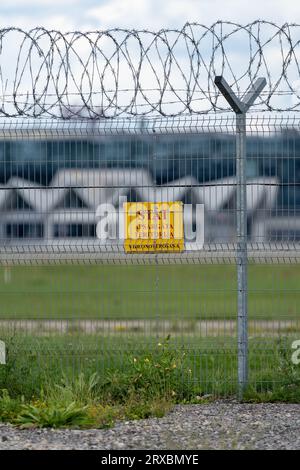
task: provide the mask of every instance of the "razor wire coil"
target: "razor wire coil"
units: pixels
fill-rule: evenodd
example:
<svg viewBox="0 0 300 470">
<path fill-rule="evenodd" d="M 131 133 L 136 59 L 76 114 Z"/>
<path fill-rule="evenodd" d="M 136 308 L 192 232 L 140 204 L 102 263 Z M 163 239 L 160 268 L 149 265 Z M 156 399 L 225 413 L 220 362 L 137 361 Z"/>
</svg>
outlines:
<svg viewBox="0 0 300 470">
<path fill-rule="evenodd" d="M 215 75 L 223 75 L 238 95 L 243 96 L 259 76 L 267 78 L 267 85 L 254 106 L 253 111 L 300 111 L 299 24 L 286 24 L 279 26 L 273 23 L 259 20 L 245 25 L 218 21 L 209 27 L 195 23 L 185 24 L 182 29 L 163 29 L 158 31 L 115 29 L 100 31 L 81 32 L 77 31 L 64 33 L 39 27 L 27 32 L 15 27 L 0 29 L 0 117 L 46 117 L 68 119 L 76 118 L 93 119 L 160 115 L 165 117 L 229 111 L 228 105 L 214 84 Z"/>
</svg>

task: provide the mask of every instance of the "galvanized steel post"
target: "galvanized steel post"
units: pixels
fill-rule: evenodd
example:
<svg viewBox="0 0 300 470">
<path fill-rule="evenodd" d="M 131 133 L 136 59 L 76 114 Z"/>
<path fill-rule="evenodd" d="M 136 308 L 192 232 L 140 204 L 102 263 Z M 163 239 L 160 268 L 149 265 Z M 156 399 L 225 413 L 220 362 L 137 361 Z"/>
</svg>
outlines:
<svg viewBox="0 0 300 470">
<path fill-rule="evenodd" d="M 222 76 L 215 76 L 215 83 L 236 114 L 236 168 L 237 190 L 237 251 L 236 255 L 237 269 L 237 307 L 238 311 L 237 320 L 238 354 L 238 388 L 239 398 L 243 399 L 243 394 L 248 382 L 248 322 L 247 299 L 248 288 L 247 287 L 247 265 L 248 261 L 247 254 L 247 193 L 246 170 L 246 114 L 249 108 L 254 102 L 266 84 L 265 78 L 258 78 L 245 97 L 241 100 L 237 97 L 231 88 Z"/>
<path fill-rule="evenodd" d="M 248 380 L 248 321 L 247 298 L 247 201 L 246 194 L 247 190 L 246 179 L 246 113 L 236 114 L 236 166 L 237 188 L 237 204 L 236 208 L 237 212 L 237 274 L 238 296 L 237 302 L 238 312 L 237 322 L 238 350 L 238 391 L 241 399 Z"/>
</svg>

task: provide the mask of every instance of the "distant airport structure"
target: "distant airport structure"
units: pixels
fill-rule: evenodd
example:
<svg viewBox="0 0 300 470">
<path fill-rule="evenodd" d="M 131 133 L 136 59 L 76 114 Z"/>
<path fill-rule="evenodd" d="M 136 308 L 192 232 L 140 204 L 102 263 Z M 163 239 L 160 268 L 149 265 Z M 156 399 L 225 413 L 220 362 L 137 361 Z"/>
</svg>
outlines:
<svg viewBox="0 0 300 470">
<path fill-rule="evenodd" d="M 50 244 L 67 241 L 71 244 L 96 242 L 97 207 L 101 204 L 112 204 L 117 210 L 121 199 L 126 198 L 128 202 L 145 201 L 181 201 L 186 204 L 204 204 L 205 216 L 205 242 L 228 243 L 235 241 L 236 225 L 235 215 L 236 209 L 235 145 L 234 135 L 218 132 L 193 134 L 182 134 L 151 136 L 144 134 L 103 137 L 87 136 L 75 139 L 65 135 L 60 139 L 17 139 L 13 137 L 0 141 L 0 245 L 5 245 L 33 243 Z M 247 183 L 248 239 L 254 242 L 300 241 L 300 133 L 292 129 L 258 136 L 250 136 L 247 140 Z M 194 221 L 193 211 L 189 217 Z"/>
<path fill-rule="evenodd" d="M 101 204 L 111 204 L 117 209 L 120 202 L 125 199 L 130 202 L 143 201 L 165 202 L 172 201 L 181 201 L 192 205 L 204 204 L 205 216 L 205 236 L 207 241 L 220 242 L 232 242 L 235 238 L 235 217 L 236 181 L 234 177 L 211 181 L 209 185 L 201 185 L 194 177 L 184 177 L 164 185 L 155 185 L 150 173 L 145 170 L 121 169 L 80 170 L 73 169 L 58 171 L 49 185 L 44 187 L 37 183 L 14 177 L 1 187 L 0 196 L 0 237 L 2 244 L 30 240 L 49 242 L 60 239 L 91 239 L 96 237 L 97 207 Z M 266 220 L 271 214 L 277 198 L 278 182 L 277 178 L 253 178 L 248 180 L 247 191 L 247 203 L 250 234 L 255 233 L 256 238 L 261 222 L 265 228 Z"/>
</svg>

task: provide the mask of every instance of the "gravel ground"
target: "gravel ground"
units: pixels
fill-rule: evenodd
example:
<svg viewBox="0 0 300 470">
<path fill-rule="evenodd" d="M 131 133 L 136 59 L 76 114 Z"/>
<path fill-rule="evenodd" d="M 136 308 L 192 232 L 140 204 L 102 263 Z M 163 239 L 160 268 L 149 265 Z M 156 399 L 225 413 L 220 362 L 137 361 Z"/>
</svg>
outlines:
<svg viewBox="0 0 300 470">
<path fill-rule="evenodd" d="M 0 424 L 0 450 L 5 449 L 118 449 L 178 450 L 199 449 L 300 449 L 300 404 L 242 404 L 224 401 L 209 404 L 177 406 L 168 415 L 163 418 L 118 423 L 114 428 L 103 430 L 51 430 L 41 429 L 21 430 L 8 425 Z"/>
</svg>

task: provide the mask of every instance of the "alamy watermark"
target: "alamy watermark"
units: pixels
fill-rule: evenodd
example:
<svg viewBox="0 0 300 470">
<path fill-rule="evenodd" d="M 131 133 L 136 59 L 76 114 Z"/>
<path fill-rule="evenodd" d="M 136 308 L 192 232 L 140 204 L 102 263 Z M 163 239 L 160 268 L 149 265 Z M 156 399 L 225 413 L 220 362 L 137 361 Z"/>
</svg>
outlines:
<svg viewBox="0 0 300 470">
<path fill-rule="evenodd" d="M 4 341 L 0 340 L 0 364 L 6 364 L 6 346 Z"/>
<path fill-rule="evenodd" d="M 300 340 L 296 340 L 292 343 L 291 347 L 294 351 L 295 350 L 292 354 L 291 359 L 293 364 L 295 365 L 299 365 L 300 363 Z"/>
<path fill-rule="evenodd" d="M 117 205 L 115 205 L 108 203 L 101 204 L 97 207 L 96 212 L 97 225 L 96 226 L 96 235 L 98 239 L 104 242 L 115 241 L 124 241 L 125 237 L 125 217 L 124 204 L 128 202 L 126 197 L 120 197 Z M 183 228 L 185 244 L 188 250 L 198 250 L 203 248 L 204 240 L 204 204 L 183 204 Z M 167 205 L 163 206 L 161 210 L 167 211 L 168 209 Z M 161 237 L 168 239 L 168 233 Z M 171 205 L 168 210 L 172 210 Z M 143 205 L 143 201 L 139 204 Z M 176 238 L 176 234 L 175 232 L 174 238 Z M 159 236 L 157 233 L 157 239 Z M 144 203 L 146 208 L 146 203 Z"/>
</svg>

